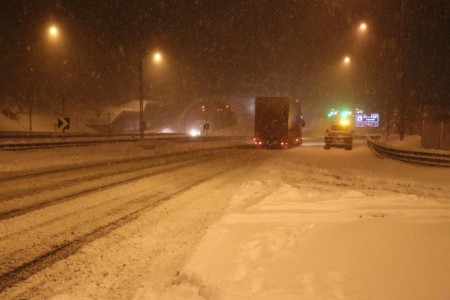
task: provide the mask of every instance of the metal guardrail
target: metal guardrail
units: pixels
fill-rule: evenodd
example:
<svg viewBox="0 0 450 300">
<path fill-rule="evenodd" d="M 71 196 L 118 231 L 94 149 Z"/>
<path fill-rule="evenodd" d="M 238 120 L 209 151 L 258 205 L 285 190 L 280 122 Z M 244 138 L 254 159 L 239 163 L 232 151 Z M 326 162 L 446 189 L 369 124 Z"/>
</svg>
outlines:
<svg viewBox="0 0 450 300">
<path fill-rule="evenodd" d="M 444 153 L 435 153 L 410 150 L 406 150 L 383 146 L 378 143 L 374 140 L 370 138 L 367 139 L 367 144 L 370 150 L 377 156 L 381 158 L 385 158 L 386 157 L 410 163 L 425 164 L 425 165 L 445 167 L 450 167 L 450 154 Z"/>
<path fill-rule="evenodd" d="M 123 139 L 119 140 L 115 139 L 116 140 L 108 140 L 86 141 L 73 141 L 51 142 L 40 142 L 28 143 L 0 144 L 0 150 L 8 150 L 13 151 L 20 150 L 41 149 L 45 148 L 68 147 L 81 146 L 85 146 L 99 144 L 113 143 L 128 142 L 134 142 L 139 140 L 137 139 Z"/>
<path fill-rule="evenodd" d="M 124 138 L 120 139 L 116 138 L 108 139 L 81 140 L 61 141 L 45 141 L 0 143 L 0 150 L 6 150 L 13 151 L 22 150 L 39 149 L 48 148 L 65 147 L 86 146 L 98 144 L 118 143 L 125 142 L 136 142 L 141 140 L 138 138 Z M 144 139 L 147 141 L 153 140 L 160 141 L 162 140 L 174 142 L 211 142 L 215 141 L 238 140 L 250 140 L 250 137 L 242 136 L 237 136 L 231 137 L 223 136 L 197 137 L 170 135 L 149 135 Z"/>
<path fill-rule="evenodd" d="M 41 131 L 43 132 L 35 131 L 31 132 L 25 131 L 0 131 L 0 140 L 4 139 L 19 138 L 72 138 L 70 137 L 78 138 L 83 137 L 87 138 L 91 137 L 94 138 L 98 138 L 105 137 L 103 138 L 118 137 L 139 137 L 139 132 L 128 132 L 118 133 L 114 132 L 110 134 L 108 133 L 86 132 L 49 132 Z M 160 135 L 169 136 L 175 136 L 181 134 L 171 133 L 166 133 L 162 134 L 158 133 L 145 133 L 145 136 L 162 136 Z"/>
</svg>

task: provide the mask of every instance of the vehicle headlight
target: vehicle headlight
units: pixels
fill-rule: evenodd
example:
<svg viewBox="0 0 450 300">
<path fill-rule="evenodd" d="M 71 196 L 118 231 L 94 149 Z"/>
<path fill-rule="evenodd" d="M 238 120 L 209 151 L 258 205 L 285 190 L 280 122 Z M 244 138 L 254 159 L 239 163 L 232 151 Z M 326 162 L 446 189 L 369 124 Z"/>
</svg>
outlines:
<svg viewBox="0 0 450 300">
<path fill-rule="evenodd" d="M 197 129 L 193 129 L 190 131 L 190 135 L 194 137 L 199 136 L 201 134 L 199 130 Z"/>
</svg>

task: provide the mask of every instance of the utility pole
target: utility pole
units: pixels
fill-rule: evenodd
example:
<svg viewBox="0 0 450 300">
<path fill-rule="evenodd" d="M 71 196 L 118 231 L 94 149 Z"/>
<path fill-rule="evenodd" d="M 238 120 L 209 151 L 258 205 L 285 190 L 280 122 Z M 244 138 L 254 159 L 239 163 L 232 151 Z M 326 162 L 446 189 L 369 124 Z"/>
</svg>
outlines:
<svg viewBox="0 0 450 300">
<path fill-rule="evenodd" d="M 29 108 L 29 132 L 32 132 L 32 116 L 33 112 L 34 96 L 34 91 L 33 89 L 31 96 L 30 95 Z"/>
<path fill-rule="evenodd" d="M 33 109 L 35 93 L 35 82 L 36 76 L 34 76 L 34 69 L 32 68 L 30 68 L 31 78 L 31 92 L 29 100 L 29 132 L 32 132 L 32 121 Z"/>
<path fill-rule="evenodd" d="M 62 101 L 62 118 L 65 118 L 65 97 L 63 94 Z M 62 137 L 64 141 L 65 139 L 65 133 L 66 127 L 64 127 L 62 131 Z"/>
<path fill-rule="evenodd" d="M 207 118 L 207 113 L 205 110 L 205 122 L 204 127 L 205 133 L 205 137 L 209 136 L 208 135 L 209 126 Z"/>
<path fill-rule="evenodd" d="M 65 96 L 63 96 L 62 99 L 62 116 L 64 119 L 65 115 Z"/>
<path fill-rule="evenodd" d="M 405 115 L 404 94 L 404 0 L 402 0 L 401 3 L 401 90 L 400 107 L 399 118 L 400 116 L 399 125 L 399 129 L 400 141 L 404 141 L 405 127 Z"/>
<path fill-rule="evenodd" d="M 145 126 L 144 121 L 144 117 L 143 108 L 144 110 L 143 101 L 143 56 L 142 49 L 140 49 L 139 56 L 139 65 L 138 69 L 139 81 L 139 101 L 140 115 L 139 122 L 140 138 L 143 139 L 144 137 L 144 132 Z"/>
<path fill-rule="evenodd" d="M 111 136 L 111 123 L 110 112 L 107 113 L 108 117 L 108 135 Z"/>
</svg>

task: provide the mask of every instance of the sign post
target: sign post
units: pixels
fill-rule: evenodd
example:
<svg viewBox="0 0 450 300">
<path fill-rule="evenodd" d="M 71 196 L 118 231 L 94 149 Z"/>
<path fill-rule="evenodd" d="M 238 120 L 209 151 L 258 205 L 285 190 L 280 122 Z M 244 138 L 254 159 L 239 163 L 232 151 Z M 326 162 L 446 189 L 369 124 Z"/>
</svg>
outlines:
<svg viewBox="0 0 450 300">
<path fill-rule="evenodd" d="M 63 141 L 65 138 L 65 131 L 66 129 L 70 129 L 70 118 L 66 117 L 59 117 L 57 123 L 57 125 L 58 129 L 62 129 L 63 131 Z"/>
</svg>

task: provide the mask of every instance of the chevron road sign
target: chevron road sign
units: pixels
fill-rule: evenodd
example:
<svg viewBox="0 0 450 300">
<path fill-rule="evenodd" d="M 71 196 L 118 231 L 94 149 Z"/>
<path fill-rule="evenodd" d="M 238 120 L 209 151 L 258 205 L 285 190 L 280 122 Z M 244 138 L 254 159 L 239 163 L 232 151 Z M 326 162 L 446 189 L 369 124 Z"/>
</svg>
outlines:
<svg viewBox="0 0 450 300">
<path fill-rule="evenodd" d="M 70 129 L 70 118 L 66 117 L 59 117 L 57 123 L 58 130 L 59 129 L 64 129 L 62 130 Z"/>
</svg>

